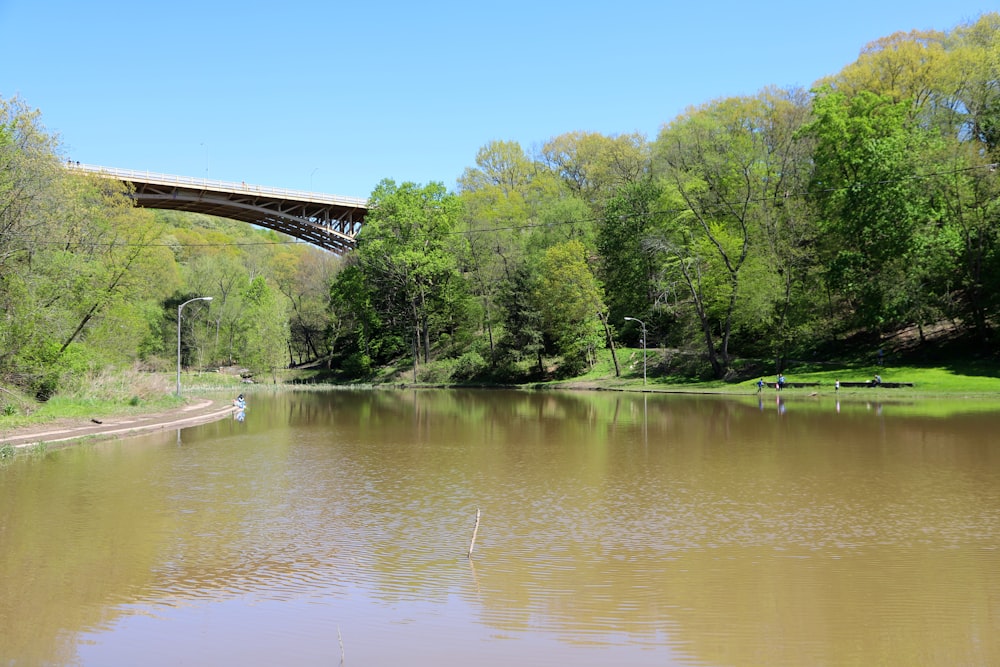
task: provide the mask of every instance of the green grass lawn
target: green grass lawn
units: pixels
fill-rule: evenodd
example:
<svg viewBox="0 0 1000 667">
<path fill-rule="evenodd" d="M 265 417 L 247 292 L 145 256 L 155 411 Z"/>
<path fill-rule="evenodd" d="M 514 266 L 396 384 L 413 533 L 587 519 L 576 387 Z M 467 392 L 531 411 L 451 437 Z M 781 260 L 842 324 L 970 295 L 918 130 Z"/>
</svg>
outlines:
<svg viewBox="0 0 1000 667">
<path fill-rule="evenodd" d="M 872 379 L 877 372 L 884 382 L 912 383 L 914 387 L 892 388 L 841 388 L 840 394 L 869 396 L 874 390 L 884 397 L 910 398 L 939 396 L 958 397 L 994 397 L 1000 399 L 1000 365 L 987 362 L 966 362 L 946 366 L 894 365 L 879 366 L 871 365 L 845 366 L 831 370 L 830 365 L 806 364 L 793 365 L 784 372 L 787 382 L 820 383 L 817 387 L 784 390 L 793 394 L 834 393 L 834 381 L 851 382 L 864 382 Z M 553 382 L 552 385 L 585 383 L 598 384 L 617 389 L 642 389 L 642 349 L 623 348 L 618 350 L 619 361 L 622 368 L 622 377 L 616 377 L 609 352 L 602 351 L 597 364 L 584 375 L 568 381 Z M 647 390 L 699 391 L 721 393 L 755 393 L 758 377 L 736 382 L 717 380 L 700 380 L 684 377 L 658 375 L 657 370 L 659 358 L 654 351 L 649 351 L 647 361 Z M 776 377 L 772 374 L 763 376 L 766 382 L 773 382 Z"/>
</svg>

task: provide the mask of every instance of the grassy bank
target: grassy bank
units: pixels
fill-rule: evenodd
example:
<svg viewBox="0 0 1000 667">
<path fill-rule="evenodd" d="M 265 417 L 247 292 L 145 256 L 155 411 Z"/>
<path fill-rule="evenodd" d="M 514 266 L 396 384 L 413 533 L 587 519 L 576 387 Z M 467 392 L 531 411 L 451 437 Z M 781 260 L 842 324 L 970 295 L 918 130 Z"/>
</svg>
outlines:
<svg viewBox="0 0 1000 667">
<path fill-rule="evenodd" d="M 379 368 L 369 377 L 354 383 L 322 370 L 282 371 L 277 377 L 277 384 L 331 384 L 351 386 L 521 386 L 526 388 L 638 390 L 737 394 L 756 393 L 756 383 L 761 378 L 772 383 L 776 378 L 765 362 L 744 360 L 737 363 L 738 375 L 728 380 L 709 379 L 704 364 L 695 358 L 648 349 L 646 356 L 646 383 L 643 383 L 643 349 L 621 348 L 617 350 L 620 374 L 616 374 L 610 351 L 602 349 L 598 354 L 597 363 L 580 376 L 560 377 L 555 360 L 547 367 L 545 377 L 535 377 L 529 368 L 522 369 L 519 382 L 485 376 L 468 379 L 450 377 L 448 371 L 454 360 L 444 360 L 419 365 L 415 383 L 412 366 L 407 359 L 396 365 Z M 788 365 L 784 371 L 787 381 L 794 383 L 815 383 L 819 386 L 784 390 L 787 395 L 834 394 L 834 382 L 866 382 L 878 374 L 884 382 L 911 383 L 913 387 L 893 388 L 841 388 L 840 395 L 870 396 L 874 390 L 884 397 L 897 396 L 907 398 L 946 396 L 954 398 L 990 397 L 1000 399 L 1000 365 L 991 361 L 960 360 L 953 363 L 923 364 L 850 364 L 797 362 Z M 239 386 L 219 382 L 221 377 L 213 372 L 190 377 L 184 383 L 193 391 L 226 389 L 239 391 Z M 254 385 L 243 385 L 249 392 L 275 384 L 269 376 Z"/>
<path fill-rule="evenodd" d="M 214 372 L 194 372 L 182 374 L 183 399 L 176 397 L 176 375 L 127 371 L 114 375 L 105 374 L 82 383 L 76 391 L 62 393 L 43 403 L 0 386 L 0 431 L 63 419 L 89 419 L 96 415 L 125 415 L 163 411 L 182 407 L 192 395 L 222 392 L 232 393 L 283 390 L 299 386 L 335 385 L 340 386 L 512 386 L 506 382 L 475 381 L 471 382 L 448 381 L 447 374 L 433 364 L 423 365 L 414 384 L 411 365 L 404 364 L 383 368 L 362 383 L 332 382 L 329 374 L 318 371 L 283 371 L 275 377 L 259 378 L 256 384 L 244 384 L 238 375 Z M 845 400 L 877 400 L 881 402 L 905 402 L 923 399 L 947 399 L 940 407 L 952 412 L 956 401 L 961 401 L 964 409 L 993 409 L 1000 405 L 1000 369 L 996 363 L 964 360 L 946 364 L 926 365 L 862 365 L 806 363 L 791 364 L 783 373 L 791 383 L 817 383 L 814 387 L 786 388 L 782 393 L 786 398 L 835 396 L 834 382 L 864 382 L 878 373 L 885 382 L 913 383 L 913 387 L 891 388 L 842 388 L 835 394 Z M 762 364 L 742 363 L 741 376 L 729 381 L 708 379 L 693 372 L 693 363 L 652 350 L 647 351 L 645 385 L 643 381 L 643 350 L 625 348 L 617 350 L 621 374 L 616 375 L 610 352 L 602 351 L 596 364 L 583 375 L 559 379 L 555 374 L 516 385 L 539 389 L 643 391 L 755 395 L 757 379 L 774 382 L 774 374 L 761 375 Z"/>
<path fill-rule="evenodd" d="M 81 380 L 75 388 L 57 394 L 43 402 L 7 387 L 0 387 L 0 431 L 64 420 L 89 420 L 97 416 L 105 417 L 166 411 L 182 407 L 186 401 L 176 396 L 176 376 L 159 373 L 149 373 L 130 370 L 117 373 L 104 373 Z"/>
<path fill-rule="evenodd" d="M 869 387 L 841 388 L 839 394 L 868 396 L 875 390 L 882 396 L 919 397 L 1000 397 L 1000 365 L 990 361 L 963 361 L 930 365 L 916 364 L 868 365 L 864 364 L 792 363 L 782 372 L 789 383 L 818 383 L 818 386 L 784 390 L 790 394 L 834 393 L 835 382 L 866 382 L 878 374 L 884 382 L 913 383 L 912 387 L 874 389 Z M 763 369 L 765 365 L 743 362 L 737 365 L 742 375 L 731 380 L 717 380 L 676 372 L 676 366 L 657 351 L 647 351 L 647 372 L 646 389 L 651 390 L 744 394 L 757 392 L 756 382 L 762 378 L 767 382 L 774 382 L 776 375 Z M 587 373 L 576 378 L 536 383 L 547 386 L 593 386 L 600 388 L 639 390 L 643 388 L 643 350 L 622 349 L 618 351 L 621 376 L 616 378 L 610 354 L 602 355 L 597 364 Z"/>
</svg>

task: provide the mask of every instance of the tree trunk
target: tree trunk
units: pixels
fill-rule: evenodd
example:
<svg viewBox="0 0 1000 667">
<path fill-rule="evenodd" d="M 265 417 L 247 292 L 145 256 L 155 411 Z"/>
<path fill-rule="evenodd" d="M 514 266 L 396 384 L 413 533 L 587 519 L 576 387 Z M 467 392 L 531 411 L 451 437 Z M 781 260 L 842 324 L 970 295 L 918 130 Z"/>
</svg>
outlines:
<svg viewBox="0 0 1000 667">
<path fill-rule="evenodd" d="M 615 369 L 615 376 L 619 378 L 621 374 L 615 346 L 608 322 L 606 314 L 601 311 L 598 311 L 598 315 L 604 327 L 608 343 L 611 353 Z"/>
</svg>

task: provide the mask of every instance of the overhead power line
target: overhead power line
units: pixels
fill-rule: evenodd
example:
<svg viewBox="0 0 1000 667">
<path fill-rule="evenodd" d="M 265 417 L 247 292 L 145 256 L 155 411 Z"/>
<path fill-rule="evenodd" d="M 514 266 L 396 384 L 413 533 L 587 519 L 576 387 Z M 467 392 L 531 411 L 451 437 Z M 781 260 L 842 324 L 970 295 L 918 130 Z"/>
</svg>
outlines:
<svg viewBox="0 0 1000 667">
<path fill-rule="evenodd" d="M 842 191 L 857 187 L 867 187 L 911 180 L 921 180 L 970 172 L 985 169 L 994 173 L 1000 164 L 991 163 L 983 165 L 915 174 L 898 178 L 855 182 L 835 187 L 789 192 L 763 197 L 757 197 L 738 202 L 720 201 L 716 204 L 720 209 L 725 207 L 787 199 L 801 198 Z M 285 241 L 251 241 L 179 243 L 156 242 L 152 243 L 88 242 L 61 240 L 32 240 L 35 245 L 75 245 L 109 247 L 181 247 L 185 248 L 206 247 L 238 247 L 251 246 L 314 245 L 298 239 L 292 239 Z M 529 223 L 487 228 L 455 230 L 443 233 L 450 236 L 484 234 L 593 223 L 598 222 L 603 218 L 593 216 L 569 220 Z M 675 215 L 689 210 L 685 207 L 657 209 L 646 212 L 625 214 L 624 217 Z M 28 238 L 28 235 L 10 235 L 19 238 Z M 372 240 L 390 237 L 366 237 Z"/>
</svg>

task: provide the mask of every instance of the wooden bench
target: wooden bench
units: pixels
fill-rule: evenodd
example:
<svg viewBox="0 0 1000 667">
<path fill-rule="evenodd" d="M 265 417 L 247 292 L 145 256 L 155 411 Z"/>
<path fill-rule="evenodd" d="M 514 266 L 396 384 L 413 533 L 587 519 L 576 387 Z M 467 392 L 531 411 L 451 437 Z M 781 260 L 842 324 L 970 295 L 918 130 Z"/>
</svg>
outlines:
<svg viewBox="0 0 1000 667">
<path fill-rule="evenodd" d="M 860 382 L 852 381 L 841 381 L 839 385 L 843 388 L 850 387 L 867 387 L 871 388 L 875 387 L 890 388 L 913 387 L 913 383 L 897 382 L 888 382 L 884 381 L 877 385 L 872 381 L 867 381 Z"/>
<path fill-rule="evenodd" d="M 840 388 L 874 387 L 891 388 L 913 387 L 914 383 L 900 382 L 886 382 L 876 385 L 871 381 L 840 381 Z M 818 382 L 790 382 L 786 381 L 783 388 L 803 388 L 818 387 L 822 384 Z M 765 382 L 765 386 L 772 389 L 776 389 L 776 382 Z M 835 386 L 831 382 L 828 386 L 832 388 Z"/>
</svg>

